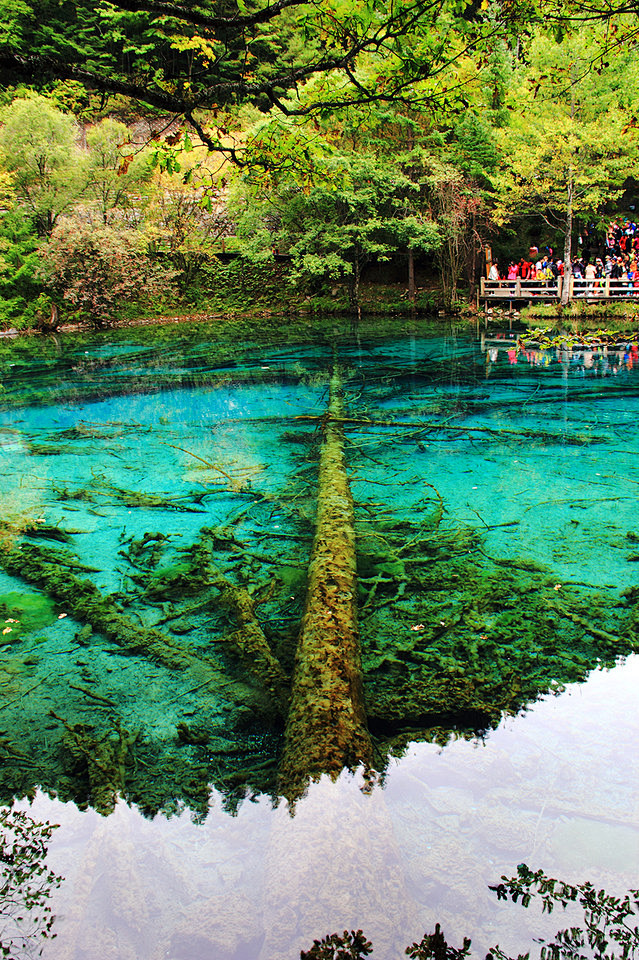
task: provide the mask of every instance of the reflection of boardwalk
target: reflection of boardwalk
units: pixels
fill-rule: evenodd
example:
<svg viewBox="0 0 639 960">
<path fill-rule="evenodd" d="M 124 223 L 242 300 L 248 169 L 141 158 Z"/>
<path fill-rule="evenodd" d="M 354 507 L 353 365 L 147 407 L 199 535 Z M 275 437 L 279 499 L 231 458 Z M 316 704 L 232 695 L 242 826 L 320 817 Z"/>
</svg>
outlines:
<svg viewBox="0 0 639 960">
<path fill-rule="evenodd" d="M 563 278 L 558 276 L 557 280 L 488 280 L 482 277 L 480 287 L 480 299 L 486 306 L 494 302 L 555 302 L 561 300 L 563 283 Z M 569 283 L 568 300 L 585 300 L 598 303 L 603 300 L 639 300 L 639 286 L 635 286 L 633 281 L 605 278 L 593 280 L 571 277 Z"/>
</svg>

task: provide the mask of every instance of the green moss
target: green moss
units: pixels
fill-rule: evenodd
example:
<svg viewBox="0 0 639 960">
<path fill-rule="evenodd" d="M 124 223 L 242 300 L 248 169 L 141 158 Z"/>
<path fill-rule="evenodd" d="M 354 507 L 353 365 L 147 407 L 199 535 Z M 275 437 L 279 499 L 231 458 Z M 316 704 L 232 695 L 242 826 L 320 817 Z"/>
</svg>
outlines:
<svg viewBox="0 0 639 960">
<path fill-rule="evenodd" d="M 582 680 L 598 666 L 612 666 L 620 656 L 639 649 L 639 638 L 633 628 L 636 606 L 628 622 L 615 599 L 591 595 L 578 586 L 563 585 L 560 597 L 552 577 L 526 563 L 497 564 L 480 551 L 446 560 L 435 557 L 426 572 L 406 558 L 407 584 L 390 606 L 385 602 L 397 585 L 387 583 L 368 617 L 362 618 L 365 683 L 371 728 L 385 737 L 403 727 L 412 727 L 415 736 L 425 735 L 422 730 L 435 726 L 471 733 L 497 725 L 504 714 L 515 714 L 540 696 L 567 683 Z M 446 554 L 445 542 L 454 540 L 442 533 L 440 556 Z"/>
<path fill-rule="evenodd" d="M 2 632 L 4 641 L 12 642 L 23 635 L 44 628 L 56 620 L 55 603 L 51 599 L 41 594 L 11 592 L 0 596 L 0 622 L 3 622 Z"/>
</svg>

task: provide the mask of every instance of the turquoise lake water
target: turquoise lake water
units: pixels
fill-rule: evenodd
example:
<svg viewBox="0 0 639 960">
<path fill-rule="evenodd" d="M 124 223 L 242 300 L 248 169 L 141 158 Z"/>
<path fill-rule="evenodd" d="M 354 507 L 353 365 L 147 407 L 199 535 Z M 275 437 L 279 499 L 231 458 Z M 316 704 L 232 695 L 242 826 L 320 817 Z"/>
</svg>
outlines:
<svg viewBox="0 0 639 960">
<path fill-rule="evenodd" d="M 364 682 L 370 726 L 378 753 L 378 778 L 367 792 L 357 772 L 313 783 L 293 812 L 277 795 L 282 729 L 255 674 L 227 640 L 238 625 L 212 583 L 216 576 L 250 593 L 266 639 L 288 674 L 292 667 L 315 517 L 318 453 L 335 345 L 331 340 L 272 348 L 250 343 L 221 352 L 206 332 L 175 327 L 162 333 L 135 332 L 15 342 L 3 352 L 0 400 L 0 497 L 3 551 L 22 550 L 10 573 L 0 568 L 0 709 L 1 803 L 16 799 L 35 816 L 61 825 L 51 844 L 50 865 L 66 878 L 53 900 L 58 937 L 43 947 L 47 960 L 291 960 L 326 933 L 362 927 L 375 946 L 374 957 L 392 960 L 438 921 L 453 944 L 471 935 L 477 957 L 495 943 L 512 952 L 529 950 L 531 938 L 562 923 L 498 901 L 487 887 L 522 862 L 572 881 L 589 879 L 619 893 L 637 884 L 639 853 L 636 620 L 632 620 L 639 591 L 639 354 L 634 344 L 523 349 L 509 333 L 488 338 L 450 332 L 365 342 L 341 337 L 336 351 L 347 403 L 346 454 L 356 513 Z M 127 623 L 127 643 L 79 615 L 69 585 L 86 579 Z M 188 665 L 178 670 L 136 648 L 137 638 L 153 627 Z M 119 770 L 122 796 L 97 803 L 97 759 Z M 35 555 L 63 578 L 48 586 L 27 570 Z"/>
</svg>

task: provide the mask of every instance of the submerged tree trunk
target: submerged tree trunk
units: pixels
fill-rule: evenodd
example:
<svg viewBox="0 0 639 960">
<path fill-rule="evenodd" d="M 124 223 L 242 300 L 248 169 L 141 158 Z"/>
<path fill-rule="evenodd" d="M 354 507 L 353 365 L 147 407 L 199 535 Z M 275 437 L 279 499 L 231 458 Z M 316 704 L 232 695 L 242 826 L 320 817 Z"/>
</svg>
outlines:
<svg viewBox="0 0 639 960">
<path fill-rule="evenodd" d="M 0 566 L 9 574 L 39 585 L 57 604 L 63 604 L 78 621 L 89 625 L 122 648 L 171 669 L 195 671 L 215 681 L 219 680 L 219 670 L 215 663 L 154 627 L 140 626 L 120 610 L 113 597 L 102 595 L 96 586 L 86 579 L 81 580 L 59 564 L 49 550 L 28 545 L 18 546 L 8 542 L 0 547 Z M 245 589 L 235 586 L 211 565 L 209 570 L 210 586 L 221 590 L 220 601 L 234 610 L 239 627 L 223 639 L 233 647 L 243 660 L 249 673 L 259 682 L 279 717 L 286 718 L 289 692 L 287 679 L 279 663 L 271 652 L 255 613 L 253 601 Z"/>
<path fill-rule="evenodd" d="M 334 372 L 331 380 L 329 409 L 325 424 L 319 471 L 319 484 L 316 531 L 308 574 L 307 601 L 299 638 L 280 775 L 280 792 L 292 801 L 303 795 L 309 780 L 326 773 L 335 778 L 345 768 L 353 769 L 359 766 L 370 769 L 372 762 L 372 746 L 366 723 L 357 614 L 356 560 L 353 504 L 344 461 L 343 408 L 341 386 L 338 373 Z"/>
</svg>

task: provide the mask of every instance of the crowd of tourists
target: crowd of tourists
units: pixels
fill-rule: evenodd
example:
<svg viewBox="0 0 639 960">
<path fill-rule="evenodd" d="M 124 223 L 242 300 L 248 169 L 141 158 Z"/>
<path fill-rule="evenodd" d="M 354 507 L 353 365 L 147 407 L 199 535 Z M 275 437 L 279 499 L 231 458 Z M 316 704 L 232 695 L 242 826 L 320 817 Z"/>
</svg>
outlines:
<svg viewBox="0 0 639 960">
<path fill-rule="evenodd" d="M 639 225 L 628 218 L 620 218 L 612 221 L 607 229 L 604 242 L 598 241 L 592 231 L 584 230 L 579 239 L 579 253 L 571 262 L 571 273 L 575 280 L 587 280 L 595 289 L 604 285 L 599 281 L 614 280 L 625 282 L 639 294 Z M 510 261 L 506 269 L 501 269 L 497 260 L 491 264 L 488 280 L 511 281 L 545 281 L 545 286 L 552 286 L 567 272 L 564 262 L 554 255 L 552 247 L 546 247 L 541 255 L 537 246 L 531 246 L 526 257 Z"/>
<path fill-rule="evenodd" d="M 522 257 L 519 261 L 511 260 L 506 270 L 501 270 L 498 261 L 493 261 L 488 276 L 488 280 L 515 281 L 519 279 L 523 281 L 556 281 L 558 277 L 564 275 L 564 265 L 562 261 L 554 257 L 552 248 L 547 247 L 545 253 L 540 257 L 538 247 L 531 246 L 528 255 L 528 259 Z"/>
</svg>

